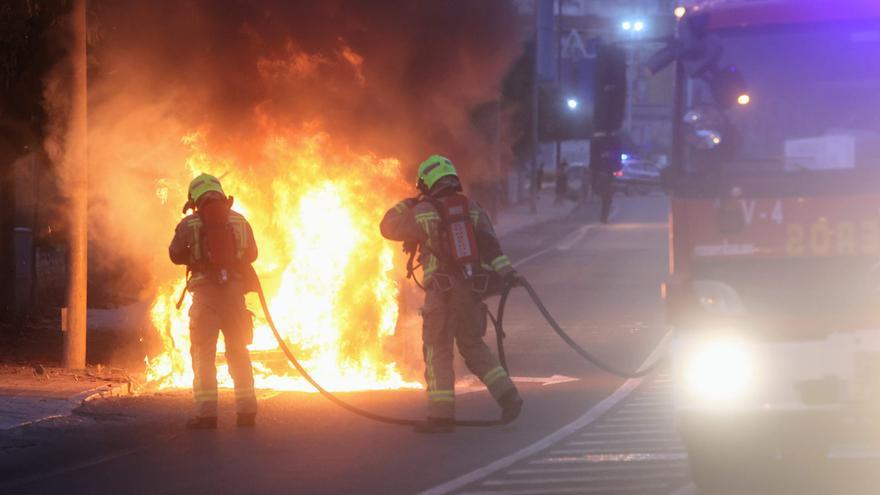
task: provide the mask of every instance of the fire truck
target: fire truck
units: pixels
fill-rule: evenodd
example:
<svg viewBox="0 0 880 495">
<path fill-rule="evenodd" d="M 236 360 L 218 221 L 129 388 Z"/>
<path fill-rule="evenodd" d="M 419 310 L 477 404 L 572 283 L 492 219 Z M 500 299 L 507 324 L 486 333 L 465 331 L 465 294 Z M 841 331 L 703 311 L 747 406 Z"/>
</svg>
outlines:
<svg viewBox="0 0 880 495">
<path fill-rule="evenodd" d="M 676 9 L 676 35 L 649 63 L 651 70 L 674 70 L 676 78 L 673 118 L 674 138 L 671 166 L 663 172 L 663 182 L 671 194 L 670 233 L 670 275 L 663 287 L 668 322 L 673 329 L 672 368 L 677 420 L 696 484 L 724 483 L 773 464 L 825 458 L 849 444 L 875 435 L 880 402 L 880 2 L 873 0 L 717 0 L 688 3 Z"/>
</svg>

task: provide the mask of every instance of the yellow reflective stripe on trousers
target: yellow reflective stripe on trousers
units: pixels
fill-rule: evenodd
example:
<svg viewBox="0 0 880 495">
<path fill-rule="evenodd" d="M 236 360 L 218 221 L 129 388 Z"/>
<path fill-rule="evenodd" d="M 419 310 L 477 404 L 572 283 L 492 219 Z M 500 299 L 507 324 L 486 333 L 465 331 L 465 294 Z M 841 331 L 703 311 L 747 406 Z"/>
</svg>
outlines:
<svg viewBox="0 0 880 495">
<path fill-rule="evenodd" d="M 433 390 L 436 386 L 436 381 L 434 373 L 433 364 L 433 350 L 432 346 L 428 345 L 426 347 L 426 355 L 427 377 L 427 387 L 429 391 Z"/>
<path fill-rule="evenodd" d="M 454 390 L 433 390 L 428 392 L 428 397 L 430 401 L 435 402 L 454 402 L 455 398 L 455 394 Z"/>
<path fill-rule="evenodd" d="M 218 397 L 217 391 L 194 391 L 193 393 L 195 400 L 200 402 L 207 401 L 217 401 Z"/>
<path fill-rule="evenodd" d="M 502 366 L 497 366 L 491 370 L 483 376 L 482 380 L 487 386 L 490 385 L 499 379 L 508 375 Z"/>
<path fill-rule="evenodd" d="M 407 210 L 408 208 L 406 202 L 400 202 L 394 206 L 395 212 L 396 210 L 399 214 Z"/>
<path fill-rule="evenodd" d="M 492 268 L 496 271 L 511 265 L 509 258 L 505 255 L 501 255 L 494 259 L 491 263 Z"/>
<path fill-rule="evenodd" d="M 243 397 L 248 398 L 255 395 L 255 389 L 251 387 L 252 388 L 237 388 L 233 391 L 236 398 L 241 398 Z"/>
</svg>

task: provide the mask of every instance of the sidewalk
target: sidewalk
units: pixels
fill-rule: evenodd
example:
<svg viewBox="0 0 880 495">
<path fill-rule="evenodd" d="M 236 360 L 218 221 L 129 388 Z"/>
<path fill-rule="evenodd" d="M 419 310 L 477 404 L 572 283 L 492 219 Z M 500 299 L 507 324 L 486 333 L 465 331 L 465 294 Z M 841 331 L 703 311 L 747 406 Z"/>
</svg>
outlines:
<svg viewBox="0 0 880 495">
<path fill-rule="evenodd" d="M 557 219 L 568 215 L 578 204 L 569 199 L 565 200 L 559 205 L 554 205 L 555 192 L 548 188 L 544 188 L 536 202 L 537 212 L 531 213 L 528 201 L 513 206 L 499 211 L 497 220 L 494 224 L 495 231 L 500 238 L 518 230 L 537 224 Z"/>
<path fill-rule="evenodd" d="M 73 410 L 85 402 L 100 397 L 127 395 L 131 393 L 131 384 L 123 373 L 114 370 L 96 369 L 83 370 L 76 372 L 55 368 L 45 368 L 38 365 L 34 367 L 12 366 L 0 366 L 0 432 L 50 419 L 69 415 Z"/>
</svg>

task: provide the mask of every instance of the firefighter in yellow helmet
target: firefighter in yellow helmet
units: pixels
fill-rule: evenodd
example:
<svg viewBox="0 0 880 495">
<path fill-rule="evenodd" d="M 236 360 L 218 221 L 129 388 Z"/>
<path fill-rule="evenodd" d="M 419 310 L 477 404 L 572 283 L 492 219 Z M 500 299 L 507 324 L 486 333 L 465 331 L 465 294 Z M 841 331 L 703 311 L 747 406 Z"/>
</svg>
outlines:
<svg viewBox="0 0 880 495">
<path fill-rule="evenodd" d="M 418 176 L 419 197 L 402 200 L 386 213 L 380 225 L 382 235 L 391 240 L 404 242 L 405 250 L 419 247 L 426 297 L 422 308 L 423 326 L 423 351 L 426 367 L 428 418 L 414 428 L 419 433 L 447 433 L 455 430 L 455 402 L 453 358 L 453 345 L 457 345 L 469 370 L 481 379 L 502 409 L 501 420 L 512 421 L 520 414 L 522 400 L 513 382 L 483 340 L 486 329 L 487 308 L 481 300 L 485 293 L 490 275 L 498 275 L 511 284 L 518 277 L 509 260 L 503 253 L 488 216 L 477 203 L 461 194 L 462 188 L 456 171 L 449 159 L 434 154 L 419 165 Z"/>
<path fill-rule="evenodd" d="M 218 333 L 223 331 L 228 367 L 234 382 L 238 426 L 254 426 L 256 414 L 256 400 L 252 367 L 247 347 L 253 339 L 252 315 L 246 308 L 244 294 L 250 289 L 251 265 L 257 259 L 257 248 L 251 226 L 241 214 L 231 210 L 232 198 L 226 196 L 218 179 L 203 173 L 191 181 L 185 212 L 191 208 L 195 212 L 184 218 L 177 226 L 169 250 L 171 262 L 186 266 L 190 275 L 187 286 L 192 295 L 192 304 L 189 312 L 192 365 L 194 373 L 193 390 L 196 407 L 196 416 L 187 422 L 187 429 L 216 429 L 218 392 L 215 362 Z"/>
</svg>

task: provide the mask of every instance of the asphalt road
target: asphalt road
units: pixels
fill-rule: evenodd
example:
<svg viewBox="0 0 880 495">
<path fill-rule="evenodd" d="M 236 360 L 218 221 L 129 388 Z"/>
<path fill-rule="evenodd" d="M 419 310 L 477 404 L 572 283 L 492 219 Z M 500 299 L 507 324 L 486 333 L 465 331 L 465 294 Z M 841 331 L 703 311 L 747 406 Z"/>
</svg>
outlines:
<svg viewBox="0 0 880 495">
<path fill-rule="evenodd" d="M 99 402 L 84 408 L 73 416 L 0 435 L 0 493 L 279 493 L 388 494 L 421 492 L 477 469 L 541 440 L 577 419 L 616 392 L 625 383 L 584 362 L 550 331 L 521 290 L 512 297 L 506 318 L 508 358 L 513 376 L 535 378 L 563 375 L 577 380 L 545 386 L 539 383 L 520 383 L 526 404 L 523 416 L 512 425 L 497 428 L 459 429 L 454 435 L 420 436 L 405 428 L 374 423 L 339 409 L 315 394 L 262 392 L 258 427 L 240 430 L 234 426 L 230 393 L 221 394 L 221 428 L 212 432 L 186 432 L 181 427 L 191 411 L 190 394 L 184 391 Z M 559 322 L 584 346 L 619 367 L 636 369 L 664 336 L 659 288 L 667 267 L 666 198 L 656 195 L 620 200 L 612 225 L 593 225 L 595 209 L 587 206 L 564 220 L 546 223 L 508 236 L 502 243 L 520 270 L 541 294 Z M 354 403 L 381 412 L 416 418 L 424 414 L 423 393 L 416 390 L 343 394 Z M 484 392 L 461 395 L 458 402 L 459 417 L 495 417 L 498 409 Z"/>
</svg>

